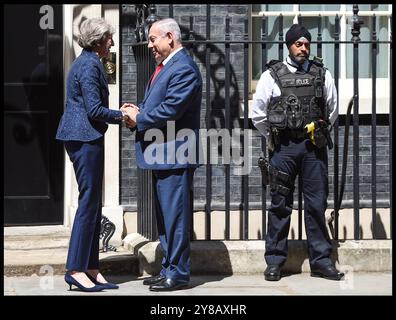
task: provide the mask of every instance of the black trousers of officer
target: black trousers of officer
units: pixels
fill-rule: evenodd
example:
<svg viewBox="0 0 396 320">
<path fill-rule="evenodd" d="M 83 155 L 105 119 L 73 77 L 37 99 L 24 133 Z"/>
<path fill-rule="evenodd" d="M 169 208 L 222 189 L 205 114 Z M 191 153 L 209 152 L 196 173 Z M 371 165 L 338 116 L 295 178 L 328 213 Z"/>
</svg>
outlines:
<svg viewBox="0 0 396 320">
<path fill-rule="evenodd" d="M 307 238 L 309 259 L 311 268 L 322 268 L 332 263 L 330 257 L 332 246 L 326 227 L 325 216 L 325 211 L 327 207 L 328 187 L 328 171 L 327 146 L 320 149 L 313 145 L 311 141 L 306 139 L 295 139 L 286 137 L 282 137 L 279 145 L 277 145 L 270 160 L 271 165 L 280 170 L 290 175 L 293 187 L 288 195 L 284 196 L 275 191 L 271 190 L 271 205 L 268 212 L 268 225 L 267 229 L 265 258 L 267 265 L 277 265 L 282 266 L 285 262 L 287 257 L 288 247 L 287 239 L 289 231 L 293 202 L 294 182 L 297 174 L 301 174 L 302 178 L 304 202 L 304 219 Z"/>
</svg>

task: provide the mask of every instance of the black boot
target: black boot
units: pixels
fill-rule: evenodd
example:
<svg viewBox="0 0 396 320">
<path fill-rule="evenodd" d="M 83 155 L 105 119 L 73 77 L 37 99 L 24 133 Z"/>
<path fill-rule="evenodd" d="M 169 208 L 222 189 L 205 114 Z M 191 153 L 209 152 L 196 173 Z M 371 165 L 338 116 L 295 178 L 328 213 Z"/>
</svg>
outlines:
<svg viewBox="0 0 396 320">
<path fill-rule="evenodd" d="M 278 281 L 281 279 L 281 275 L 280 268 L 278 265 L 268 265 L 265 271 L 264 270 L 265 280 L 270 281 Z"/>
<path fill-rule="evenodd" d="M 314 277 L 321 277 L 326 279 L 339 281 L 339 280 L 343 279 L 344 275 L 345 274 L 340 272 L 332 265 L 328 265 L 328 266 L 320 268 L 312 268 L 311 271 L 311 276 Z"/>
</svg>

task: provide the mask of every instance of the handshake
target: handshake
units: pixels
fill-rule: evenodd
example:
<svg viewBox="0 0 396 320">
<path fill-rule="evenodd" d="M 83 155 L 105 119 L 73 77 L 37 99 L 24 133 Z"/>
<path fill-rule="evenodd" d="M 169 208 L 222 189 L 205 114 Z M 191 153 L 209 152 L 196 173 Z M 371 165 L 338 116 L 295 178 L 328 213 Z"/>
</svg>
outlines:
<svg viewBox="0 0 396 320">
<path fill-rule="evenodd" d="M 139 109 L 136 105 L 129 103 L 124 103 L 120 109 L 123 115 L 123 118 L 125 122 L 127 128 L 132 128 L 136 126 L 136 117 L 138 113 L 139 115 Z"/>
</svg>

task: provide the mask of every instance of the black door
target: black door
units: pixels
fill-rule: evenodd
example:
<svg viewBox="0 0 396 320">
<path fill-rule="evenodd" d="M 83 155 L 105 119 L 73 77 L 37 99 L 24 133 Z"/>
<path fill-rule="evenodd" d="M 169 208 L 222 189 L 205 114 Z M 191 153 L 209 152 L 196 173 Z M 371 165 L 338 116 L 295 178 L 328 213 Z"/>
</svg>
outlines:
<svg viewBox="0 0 396 320">
<path fill-rule="evenodd" d="M 63 30 L 62 5 L 4 5 L 4 35 L 3 39 L 4 67 L 4 219 L 4 225 L 38 225 L 63 223 L 63 145 L 55 139 L 57 126 L 63 111 Z"/>
</svg>

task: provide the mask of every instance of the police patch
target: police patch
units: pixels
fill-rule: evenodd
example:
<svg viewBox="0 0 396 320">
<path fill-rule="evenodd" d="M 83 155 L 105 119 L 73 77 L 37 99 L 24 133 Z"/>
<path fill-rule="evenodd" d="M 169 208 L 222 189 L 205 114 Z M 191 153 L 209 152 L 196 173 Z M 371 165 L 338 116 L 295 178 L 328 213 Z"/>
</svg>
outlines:
<svg viewBox="0 0 396 320">
<path fill-rule="evenodd" d="M 295 80 L 295 85 L 298 86 L 303 86 L 310 85 L 311 83 L 309 78 L 299 78 Z"/>
<path fill-rule="evenodd" d="M 281 81 L 282 87 L 293 87 L 297 84 L 295 84 L 295 79 L 282 79 Z"/>
</svg>

